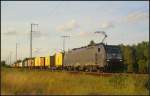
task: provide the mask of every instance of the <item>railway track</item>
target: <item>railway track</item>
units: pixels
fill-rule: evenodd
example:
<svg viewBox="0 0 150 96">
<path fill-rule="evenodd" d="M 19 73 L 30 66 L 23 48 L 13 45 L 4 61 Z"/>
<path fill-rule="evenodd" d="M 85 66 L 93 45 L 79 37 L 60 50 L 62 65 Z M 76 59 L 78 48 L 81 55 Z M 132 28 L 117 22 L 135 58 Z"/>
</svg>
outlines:
<svg viewBox="0 0 150 96">
<path fill-rule="evenodd" d="M 73 74 L 84 74 L 88 75 L 101 76 L 111 76 L 113 74 L 111 73 L 104 73 L 92 72 L 72 72 L 74 71 L 68 73 Z"/>
<path fill-rule="evenodd" d="M 81 72 L 69 71 L 70 74 L 84 74 L 96 76 L 101 76 L 108 77 L 114 75 L 121 75 L 126 73 L 107 73 L 101 72 L 103 73 L 93 72 Z"/>
<path fill-rule="evenodd" d="M 58 72 L 66 72 L 67 73 L 76 75 L 83 74 L 97 76 L 101 76 L 108 77 L 114 75 L 112 76 L 117 75 L 122 75 L 126 76 L 131 75 L 147 75 L 149 74 L 139 73 L 115 73 L 101 72 L 91 72 L 77 71 L 73 71 L 59 70 L 52 70 L 45 68 L 47 69 L 39 69 L 41 68 L 37 69 L 33 68 L 32 69 L 26 68 L 24 69 L 30 70 L 34 70 L 45 71 Z"/>
<path fill-rule="evenodd" d="M 71 71 L 67 71 L 68 73 L 73 74 L 84 74 L 96 76 L 100 76 L 109 77 L 113 75 L 114 77 L 114 75 L 118 76 L 121 75 L 119 76 L 123 75 L 125 76 L 132 75 L 139 75 L 137 76 L 143 75 L 147 75 L 149 74 L 145 74 L 141 73 L 143 74 L 137 73 L 110 73 L 102 72 L 104 73 L 92 72 L 85 72 Z"/>
</svg>

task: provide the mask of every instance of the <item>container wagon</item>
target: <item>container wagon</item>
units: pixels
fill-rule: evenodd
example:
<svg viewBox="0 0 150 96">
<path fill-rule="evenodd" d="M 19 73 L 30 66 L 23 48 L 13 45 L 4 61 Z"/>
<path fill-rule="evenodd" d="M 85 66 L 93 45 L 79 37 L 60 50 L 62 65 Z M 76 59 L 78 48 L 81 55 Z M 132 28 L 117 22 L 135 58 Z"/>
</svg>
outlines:
<svg viewBox="0 0 150 96">
<path fill-rule="evenodd" d="M 52 70 L 56 69 L 55 62 L 55 55 L 51 56 L 50 57 L 50 69 Z"/>
<path fill-rule="evenodd" d="M 35 65 L 34 62 L 34 58 L 30 59 L 32 58 L 28 58 L 27 63 L 28 63 L 28 67 L 30 67 L 30 68 L 34 66 Z"/>
<path fill-rule="evenodd" d="M 21 60 L 20 62 L 18 62 L 19 67 L 22 68 L 23 66 L 23 64 Z"/>
<path fill-rule="evenodd" d="M 45 68 L 45 57 L 35 57 L 35 68 Z"/>
<path fill-rule="evenodd" d="M 55 65 L 57 69 L 62 69 L 63 63 L 63 53 L 61 52 L 57 52 L 55 55 Z"/>
<path fill-rule="evenodd" d="M 26 60 L 24 60 L 24 67 L 27 68 L 28 66 L 28 61 Z"/>
<path fill-rule="evenodd" d="M 15 64 L 11 64 L 11 67 L 15 67 Z"/>
<path fill-rule="evenodd" d="M 45 68 L 50 68 L 50 63 L 51 59 L 50 61 L 50 56 L 46 56 L 45 59 Z"/>
<path fill-rule="evenodd" d="M 45 68 L 45 57 L 40 57 L 40 68 Z"/>
<path fill-rule="evenodd" d="M 40 68 L 40 57 L 35 57 L 35 66 L 33 67 L 37 68 Z"/>
</svg>

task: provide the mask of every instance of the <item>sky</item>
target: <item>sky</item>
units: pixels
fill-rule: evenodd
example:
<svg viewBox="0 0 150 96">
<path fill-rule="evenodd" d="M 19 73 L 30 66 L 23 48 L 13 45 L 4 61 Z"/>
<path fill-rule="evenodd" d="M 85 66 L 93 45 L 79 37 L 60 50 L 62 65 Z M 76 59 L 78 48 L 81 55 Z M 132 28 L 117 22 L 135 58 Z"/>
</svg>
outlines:
<svg viewBox="0 0 150 96">
<path fill-rule="evenodd" d="M 93 32 L 100 31 L 104 31 L 108 36 L 104 42 L 111 45 L 126 44 L 124 45 L 130 44 L 128 45 L 136 44 L 143 41 L 149 41 L 149 1 L 1 1 L 1 60 L 7 60 L 8 63 L 16 61 L 16 42 L 17 44 L 17 58 L 22 59 L 30 56 L 30 41 L 31 23 L 38 24 L 38 27 L 33 25 L 33 56 L 43 56 L 52 55 L 56 52 L 62 50 L 63 46 L 63 40 L 62 36 L 66 35 L 71 37 L 65 38 L 65 51 L 73 48 L 77 48 L 82 46 L 86 46 L 92 39 L 97 43 L 101 42 L 104 37 L 104 34 L 96 34 Z"/>
</svg>

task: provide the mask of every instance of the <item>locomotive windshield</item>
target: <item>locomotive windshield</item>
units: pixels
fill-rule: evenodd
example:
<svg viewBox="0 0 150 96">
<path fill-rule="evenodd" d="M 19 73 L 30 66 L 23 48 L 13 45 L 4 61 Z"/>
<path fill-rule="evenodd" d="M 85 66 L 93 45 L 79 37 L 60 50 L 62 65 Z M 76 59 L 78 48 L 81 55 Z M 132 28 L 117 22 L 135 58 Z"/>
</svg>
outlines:
<svg viewBox="0 0 150 96">
<path fill-rule="evenodd" d="M 120 52 L 119 48 L 107 48 L 107 52 L 112 54 L 113 53 L 119 54 Z"/>
<path fill-rule="evenodd" d="M 116 46 L 106 46 L 107 58 L 108 59 L 122 59 L 121 54 L 120 48 Z"/>
</svg>

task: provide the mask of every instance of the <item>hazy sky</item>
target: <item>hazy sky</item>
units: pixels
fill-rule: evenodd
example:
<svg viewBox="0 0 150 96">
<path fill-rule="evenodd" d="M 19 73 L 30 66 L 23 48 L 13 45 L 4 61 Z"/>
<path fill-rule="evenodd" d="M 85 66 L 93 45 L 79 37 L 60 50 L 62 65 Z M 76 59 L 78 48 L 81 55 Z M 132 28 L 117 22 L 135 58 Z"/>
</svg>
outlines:
<svg viewBox="0 0 150 96">
<path fill-rule="evenodd" d="M 15 59 L 16 41 L 18 44 L 18 58 L 24 58 L 29 56 L 29 36 L 31 23 L 35 23 L 39 24 L 39 28 L 33 28 L 40 32 L 33 32 L 33 56 L 44 56 L 49 54 L 53 55 L 53 53 L 62 49 L 62 45 L 63 39 L 60 37 L 63 35 L 70 35 L 71 37 L 66 39 L 66 50 L 87 45 L 91 39 L 98 43 L 105 37 L 101 34 L 94 34 L 95 31 L 105 31 L 108 36 L 106 40 L 107 44 L 115 44 L 115 45 L 123 43 L 124 44 L 136 44 L 142 41 L 149 41 L 149 2 L 147 1 L 105 1 L 1 1 L 1 59 L 4 60 L 8 59 L 8 56 L 11 54 L 12 63 Z"/>
</svg>

